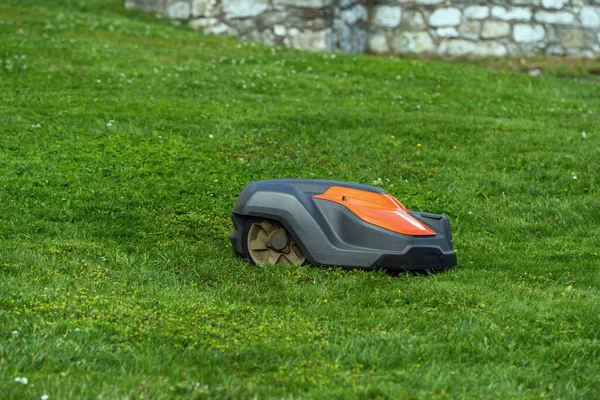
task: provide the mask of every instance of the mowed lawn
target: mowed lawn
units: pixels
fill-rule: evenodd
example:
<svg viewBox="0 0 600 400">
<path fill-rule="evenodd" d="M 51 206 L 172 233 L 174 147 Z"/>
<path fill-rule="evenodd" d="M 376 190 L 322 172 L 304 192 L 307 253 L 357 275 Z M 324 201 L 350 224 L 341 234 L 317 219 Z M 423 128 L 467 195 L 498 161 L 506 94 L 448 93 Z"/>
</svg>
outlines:
<svg viewBox="0 0 600 400">
<path fill-rule="evenodd" d="M 505 72 L 459 63 L 293 51 L 203 35 L 150 16 L 124 11 L 121 0 L 64 1 L 3 0 L 0 9 L 0 399 L 48 399 L 187 398 L 598 398 L 600 391 L 600 84 L 595 77 L 562 78 Z M 248 181 L 281 177 L 326 178 L 381 185 L 411 209 L 449 215 L 459 262 L 457 267 L 435 275 L 389 275 L 384 272 L 292 266 L 255 267 L 234 256 L 229 243 L 230 213 L 237 195 Z"/>
</svg>

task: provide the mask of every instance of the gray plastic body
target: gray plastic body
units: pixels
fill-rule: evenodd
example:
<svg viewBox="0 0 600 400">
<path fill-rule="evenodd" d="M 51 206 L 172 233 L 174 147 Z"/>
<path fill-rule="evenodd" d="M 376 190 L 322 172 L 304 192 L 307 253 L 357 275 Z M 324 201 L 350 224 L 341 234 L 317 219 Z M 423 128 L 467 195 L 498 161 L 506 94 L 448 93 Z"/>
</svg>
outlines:
<svg viewBox="0 0 600 400">
<path fill-rule="evenodd" d="M 436 232 L 434 236 L 410 236 L 388 230 L 364 221 L 343 205 L 323 199 L 313 198 L 314 195 L 323 193 L 332 186 L 341 186 L 383 194 L 387 192 L 377 187 L 337 181 L 322 180 L 280 179 L 275 180 L 251 182 L 245 187 L 235 204 L 232 215 L 232 219 L 235 229 L 231 236 L 232 246 L 236 252 L 242 253 L 242 239 L 245 222 L 248 217 L 273 219 L 281 222 L 293 237 L 310 263 L 314 265 L 334 265 L 352 267 L 415 270 L 427 270 L 445 268 L 456 264 L 456 256 L 453 249 L 450 227 L 447 216 L 415 212 L 409 213 Z"/>
</svg>

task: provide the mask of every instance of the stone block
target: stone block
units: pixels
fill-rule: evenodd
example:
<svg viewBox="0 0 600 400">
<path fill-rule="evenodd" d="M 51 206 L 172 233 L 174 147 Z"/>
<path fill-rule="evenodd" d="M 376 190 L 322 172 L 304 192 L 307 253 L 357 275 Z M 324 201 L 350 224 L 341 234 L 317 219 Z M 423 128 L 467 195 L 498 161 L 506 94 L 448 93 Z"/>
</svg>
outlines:
<svg viewBox="0 0 600 400">
<path fill-rule="evenodd" d="M 545 32 L 544 28 L 540 25 L 519 24 L 515 24 L 513 31 L 513 37 L 516 43 L 534 43 L 543 40 L 545 36 Z"/>
<path fill-rule="evenodd" d="M 567 51 L 570 49 L 580 49 L 591 48 L 595 43 L 595 36 L 594 32 L 589 31 L 575 28 L 565 27 L 557 27 L 556 32 L 559 38 L 561 43 Z"/>
<path fill-rule="evenodd" d="M 299 19 L 295 13 L 287 13 L 283 11 L 273 11 L 269 10 L 271 11 L 266 12 L 261 15 L 261 25 L 266 27 L 278 25 L 282 25 L 288 27 L 299 25 L 303 24 L 299 20 Z"/>
<path fill-rule="evenodd" d="M 171 19 L 182 20 L 188 20 L 191 16 L 191 7 L 189 1 L 177 1 L 168 5 L 166 13 L 166 16 Z"/>
<path fill-rule="evenodd" d="M 434 27 L 451 26 L 456 26 L 460 24 L 461 18 L 461 11 L 457 8 L 448 7 L 450 8 L 441 8 L 437 9 L 430 15 L 429 20 L 429 24 Z"/>
<path fill-rule="evenodd" d="M 345 53 L 365 53 L 367 38 L 366 30 L 362 27 L 349 25 L 338 20 L 334 27 L 334 36 L 332 42 L 334 48 Z"/>
<path fill-rule="evenodd" d="M 444 55 L 453 56 L 460 56 L 472 54 L 475 52 L 478 45 L 474 42 L 461 39 L 454 39 L 450 40 L 443 40 L 440 44 L 440 46 L 438 50 L 440 54 Z"/>
<path fill-rule="evenodd" d="M 564 56 L 565 54 L 565 50 L 562 46 L 558 45 L 551 45 L 546 48 L 545 53 L 549 55 L 558 56 Z"/>
<path fill-rule="evenodd" d="M 589 50 L 585 49 L 567 48 L 565 52 L 566 57 L 567 56 L 572 56 L 584 58 L 595 58 L 595 55 Z"/>
<path fill-rule="evenodd" d="M 162 14 L 165 12 L 165 0 L 125 0 L 125 8 L 129 10 L 131 9 L 135 9 Z"/>
<path fill-rule="evenodd" d="M 223 23 L 217 23 L 217 24 L 206 27 L 204 30 L 205 33 L 217 35 L 231 35 L 235 34 L 235 31 L 229 27 L 229 26 Z"/>
<path fill-rule="evenodd" d="M 273 28 L 273 32 L 275 35 L 276 36 L 286 36 L 287 32 L 287 30 L 285 26 L 281 25 L 274 25 Z"/>
<path fill-rule="evenodd" d="M 438 5 L 443 3 L 445 1 L 443 0 L 416 0 L 417 5 L 418 4 L 425 5 Z"/>
<path fill-rule="evenodd" d="M 390 52 L 389 44 L 385 35 L 380 33 L 373 35 L 369 38 L 368 43 L 368 51 L 372 53 L 379 54 L 386 54 Z"/>
<path fill-rule="evenodd" d="M 483 25 L 481 33 L 481 37 L 485 39 L 492 39 L 506 37 L 510 34 L 511 25 L 507 22 L 501 21 L 492 21 L 488 20 L 483 22 Z"/>
<path fill-rule="evenodd" d="M 458 32 L 460 37 L 468 39 L 475 40 L 479 39 L 480 34 L 481 30 L 481 22 L 472 20 L 463 22 L 459 27 Z"/>
<path fill-rule="evenodd" d="M 259 32 L 260 38 L 257 40 L 264 43 L 269 44 L 274 44 L 285 43 L 285 40 L 282 41 L 281 38 L 277 38 L 273 33 L 271 30 L 264 30 Z"/>
<path fill-rule="evenodd" d="M 374 7 L 373 22 L 376 26 L 394 28 L 400 25 L 401 20 L 402 16 L 402 8 L 398 6 L 381 5 Z"/>
<path fill-rule="evenodd" d="M 580 11 L 580 19 L 583 26 L 587 28 L 600 28 L 600 8 L 588 6 L 589 7 L 582 7 Z"/>
<path fill-rule="evenodd" d="M 525 6 L 536 7 L 540 5 L 541 1 L 542 0 L 511 0 L 512 4 L 519 6 Z"/>
<path fill-rule="evenodd" d="M 324 51 L 328 49 L 328 36 L 329 30 L 325 29 L 318 31 L 312 31 L 308 30 L 300 32 L 295 36 L 291 42 L 291 46 L 295 48 L 301 49 L 305 49 L 319 51 Z"/>
<path fill-rule="evenodd" d="M 407 10 L 402 12 L 402 17 L 401 28 L 412 31 L 421 31 L 426 29 L 427 27 L 422 15 L 419 11 L 411 10 Z"/>
<path fill-rule="evenodd" d="M 311 13 L 308 17 L 304 12 L 299 13 L 299 18 L 302 23 L 297 26 L 307 28 L 314 31 L 319 31 L 329 29 L 331 24 L 330 19 L 328 14 L 324 12 L 317 15 Z M 306 11 L 307 9 L 303 9 Z"/>
<path fill-rule="evenodd" d="M 445 38 L 450 38 L 459 37 L 458 32 L 456 28 L 454 27 L 439 27 L 441 28 L 437 28 L 436 33 L 438 37 Z"/>
<path fill-rule="evenodd" d="M 273 0 L 273 5 L 278 8 L 292 6 L 290 7 L 305 8 L 322 8 L 330 6 L 330 0 Z"/>
<path fill-rule="evenodd" d="M 535 20 L 538 22 L 553 24 L 557 24 L 568 25 L 573 24 L 575 20 L 575 16 L 572 13 L 565 11 L 552 12 L 541 10 L 535 13 Z"/>
<path fill-rule="evenodd" d="M 346 8 L 348 8 L 355 4 L 358 1 L 356 0 L 339 0 L 339 7 L 343 9 Z"/>
<path fill-rule="evenodd" d="M 251 40 L 262 40 L 262 33 L 258 27 L 255 19 L 249 18 L 243 19 L 233 19 L 225 21 L 224 22 L 229 28 L 234 29 L 237 33 L 237 35 L 246 38 L 254 38 Z"/>
<path fill-rule="evenodd" d="M 506 43 L 508 54 L 531 55 L 543 54 L 544 50 L 543 43 Z"/>
<path fill-rule="evenodd" d="M 567 4 L 569 0 L 542 0 L 542 6 L 547 9 L 561 9 Z"/>
<path fill-rule="evenodd" d="M 189 22 L 189 25 L 192 29 L 197 30 L 203 30 L 207 27 L 215 25 L 219 22 L 216 18 L 197 18 L 199 19 L 194 19 Z"/>
<path fill-rule="evenodd" d="M 583 51 L 582 54 L 583 52 L 582 56 L 586 58 L 591 59 L 593 60 L 598 58 L 598 54 L 600 53 L 600 48 L 592 48 L 594 49 Z"/>
<path fill-rule="evenodd" d="M 472 19 L 478 19 L 478 20 L 487 18 L 489 16 L 490 12 L 490 11 L 489 7 L 485 6 L 468 6 L 464 11 L 465 18 L 466 17 Z"/>
<path fill-rule="evenodd" d="M 506 45 L 497 41 L 481 41 L 477 43 L 470 41 L 459 39 L 454 40 L 443 40 L 440 45 L 439 52 L 442 54 L 452 56 L 464 56 L 468 55 L 481 56 L 492 56 L 499 57 L 504 56 L 508 53 Z"/>
<path fill-rule="evenodd" d="M 259 15 L 266 11 L 268 7 L 268 0 L 222 0 L 222 6 L 223 10 L 226 14 L 226 18 L 245 18 L 254 17 Z"/>
<path fill-rule="evenodd" d="M 507 55 L 507 50 L 506 45 L 500 42 L 496 41 L 480 41 L 473 54 L 479 56 L 486 56 L 501 57 Z"/>
<path fill-rule="evenodd" d="M 367 21 L 368 17 L 367 9 L 361 4 L 358 4 L 351 8 L 341 11 L 340 16 L 345 23 L 349 25 L 353 25 L 360 21 Z"/>
<path fill-rule="evenodd" d="M 217 11 L 217 7 L 216 0 L 193 0 L 191 4 L 191 14 L 193 18 L 202 17 L 211 17 L 215 15 Z"/>
<path fill-rule="evenodd" d="M 417 53 L 427 53 L 432 52 L 435 48 L 435 44 L 428 32 L 402 32 L 395 36 L 392 42 L 392 49 L 396 54 Z"/>
<path fill-rule="evenodd" d="M 509 21 L 530 21 L 532 17 L 532 13 L 531 9 L 523 7 L 515 7 L 508 9 L 504 7 L 498 6 L 494 6 L 491 10 L 491 15 L 502 20 Z"/>
</svg>

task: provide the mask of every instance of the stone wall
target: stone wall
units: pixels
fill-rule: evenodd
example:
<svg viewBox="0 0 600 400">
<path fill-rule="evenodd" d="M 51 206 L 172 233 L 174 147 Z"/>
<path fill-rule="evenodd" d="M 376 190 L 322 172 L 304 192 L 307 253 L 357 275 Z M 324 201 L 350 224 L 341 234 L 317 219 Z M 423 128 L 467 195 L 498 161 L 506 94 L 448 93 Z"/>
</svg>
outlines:
<svg viewBox="0 0 600 400">
<path fill-rule="evenodd" d="M 585 1 L 571 0 L 520 0 L 484 2 L 470 1 L 417 0 L 413 2 L 397 0 L 388 4 L 374 4 L 369 25 L 368 51 L 375 53 L 387 53 L 400 54 L 410 52 L 438 54 L 449 56 L 472 55 L 491 56 L 544 54 L 585 56 L 592 57 L 600 55 L 600 0 Z"/>
<path fill-rule="evenodd" d="M 150 11 L 173 19 L 185 21 L 192 27 L 211 34 L 234 36 L 249 40 L 304 49 L 383 54 L 423 53 L 450 56 L 474 55 L 480 56 L 529 55 L 537 54 L 566 55 L 590 57 L 600 56 L 600 0 L 497 0 L 493 1 L 439 0 L 125 0 L 126 7 Z"/>
</svg>

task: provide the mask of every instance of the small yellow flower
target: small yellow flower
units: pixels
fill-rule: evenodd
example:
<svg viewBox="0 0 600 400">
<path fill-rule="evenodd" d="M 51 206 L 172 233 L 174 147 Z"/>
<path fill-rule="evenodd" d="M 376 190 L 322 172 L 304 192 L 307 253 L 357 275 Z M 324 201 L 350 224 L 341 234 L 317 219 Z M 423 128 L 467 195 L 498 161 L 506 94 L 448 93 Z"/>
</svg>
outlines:
<svg viewBox="0 0 600 400">
<path fill-rule="evenodd" d="M 326 299 L 324 299 L 323 302 L 326 303 L 329 301 Z"/>
<path fill-rule="evenodd" d="M 453 146 L 453 149 L 456 150 L 457 148 L 457 146 Z"/>
<path fill-rule="evenodd" d="M 422 146 L 421 143 L 417 143 L 417 147 L 421 147 Z"/>
<path fill-rule="evenodd" d="M 394 135 L 390 135 L 391 138 L 394 139 L 395 139 L 395 136 Z"/>
</svg>

